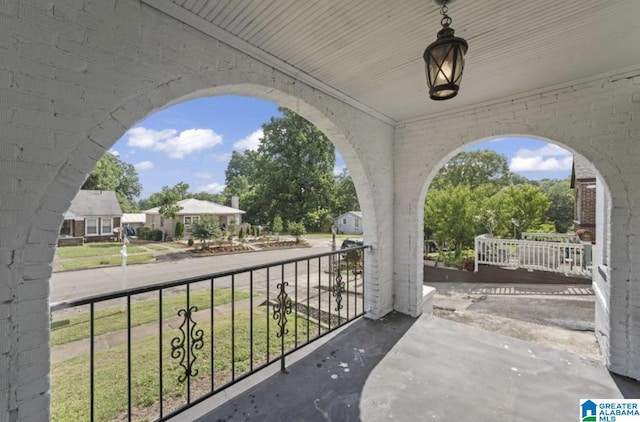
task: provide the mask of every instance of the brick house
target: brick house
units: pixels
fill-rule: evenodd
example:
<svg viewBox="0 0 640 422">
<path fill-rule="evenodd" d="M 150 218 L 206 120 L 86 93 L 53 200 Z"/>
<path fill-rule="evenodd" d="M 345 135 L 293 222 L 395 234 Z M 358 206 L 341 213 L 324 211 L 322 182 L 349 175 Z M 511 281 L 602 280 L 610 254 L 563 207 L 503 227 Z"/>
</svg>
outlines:
<svg viewBox="0 0 640 422">
<path fill-rule="evenodd" d="M 80 190 L 72 201 L 70 207 L 64 215 L 64 220 L 59 232 L 58 246 L 66 246 L 82 244 L 84 242 L 90 242 L 110 240 L 116 235 L 115 229 L 121 226 L 122 211 L 114 191 Z"/>
<path fill-rule="evenodd" d="M 596 219 L 596 175 L 594 170 L 590 163 L 582 157 L 574 156 L 571 178 L 571 188 L 575 191 L 574 204 L 574 224 L 576 229 L 585 228 L 595 231 Z"/>
</svg>

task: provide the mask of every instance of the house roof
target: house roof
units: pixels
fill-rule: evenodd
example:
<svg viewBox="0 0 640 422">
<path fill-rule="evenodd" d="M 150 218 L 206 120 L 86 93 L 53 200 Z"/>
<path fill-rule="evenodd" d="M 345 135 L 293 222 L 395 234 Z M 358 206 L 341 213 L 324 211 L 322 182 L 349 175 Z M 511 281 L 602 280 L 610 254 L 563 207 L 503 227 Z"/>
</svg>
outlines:
<svg viewBox="0 0 640 422">
<path fill-rule="evenodd" d="M 200 215 L 204 214 L 221 215 L 228 215 L 245 214 L 245 211 L 230 207 L 218 204 L 213 202 L 190 198 L 176 202 L 182 208 L 176 215 L 187 215 L 191 214 Z M 151 209 L 144 211 L 145 214 L 159 214 L 159 206 Z"/>
<path fill-rule="evenodd" d="M 128 224 L 135 223 L 145 223 L 146 221 L 146 215 L 143 213 L 123 213 L 122 217 L 121 218 L 121 223 L 123 224 L 130 223 Z"/>
<path fill-rule="evenodd" d="M 575 186 L 575 181 L 580 180 L 584 180 L 595 179 L 596 175 L 595 170 L 593 166 L 588 160 L 583 157 L 574 155 L 573 160 L 572 172 L 571 177 L 571 187 L 574 188 Z"/>
<path fill-rule="evenodd" d="M 64 215 L 64 219 L 71 219 L 77 217 L 108 216 L 117 217 L 123 214 L 115 193 L 114 191 L 86 190 L 80 190 L 72 201 L 70 207 Z"/>
<path fill-rule="evenodd" d="M 362 212 L 360 211 L 349 211 L 345 213 L 344 213 L 337 217 L 335 218 L 338 219 L 342 218 L 345 216 L 350 214 L 362 219 Z"/>
</svg>

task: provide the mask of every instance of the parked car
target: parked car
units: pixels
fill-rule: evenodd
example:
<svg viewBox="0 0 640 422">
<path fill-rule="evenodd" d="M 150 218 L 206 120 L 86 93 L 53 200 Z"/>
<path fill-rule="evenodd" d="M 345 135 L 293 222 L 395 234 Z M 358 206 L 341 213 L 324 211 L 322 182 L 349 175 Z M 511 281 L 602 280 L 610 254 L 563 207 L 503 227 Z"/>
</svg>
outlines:
<svg viewBox="0 0 640 422">
<path fill-rule="evenodd" d="M 347 249 L 362 246 L 364 244 L 362 239 L 354 239 L 348 238 L 343 240 L 342 244 L 340 249 Z M 342 253 L 340 257 L 342 258 L 340 259 L 347 259 L 347 255 L 346 253 Z M 355 259 L 350 254 L 349 259 Z"/>
<path fill-rule="evenodd" d="M 361 239 L 354 239 L 348 238 L 343 240 L 341 247 L 341 249 L 344 249 L 352 247 L 363 246 L 363 240 Z"/>
</svg>

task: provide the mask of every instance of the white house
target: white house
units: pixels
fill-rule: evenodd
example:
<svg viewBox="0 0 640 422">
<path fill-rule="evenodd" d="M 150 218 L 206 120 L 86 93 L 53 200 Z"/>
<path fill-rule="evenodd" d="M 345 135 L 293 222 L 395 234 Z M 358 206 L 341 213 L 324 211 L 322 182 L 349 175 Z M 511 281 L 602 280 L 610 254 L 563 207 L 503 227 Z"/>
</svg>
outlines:
<svg viewBox="0 0 640 422">
<path fill-rule="evenodd" d="M 362 221 L 362 211 L 350 211 L 341 215 L 334 220 L 334 224 L 337 229 L 337 233 L 344 234 L 363 234 Z"/>
<path fill-rule="evenodd" d="M 209 216 L 217 218 L 223 227 L 227 227 L 231 224 L 238 225 L 242 223 L 242 215 L 246 212 L 235 208 L 222 205 L 212 202 L 190 198 L 176 202 L 181 208 L 174 220 L 165 224 L 165 219 L 159 214 L 159 206 L 143 212 L 146 216 L 145 226 L 155 229 L 161 229 L 163 226 L 167 237 L 174 237 L 175 223 L 180 220 L 185 226 L 185 231 L 189 230 L 192 223 L 205 216 Z"/>
</svg>

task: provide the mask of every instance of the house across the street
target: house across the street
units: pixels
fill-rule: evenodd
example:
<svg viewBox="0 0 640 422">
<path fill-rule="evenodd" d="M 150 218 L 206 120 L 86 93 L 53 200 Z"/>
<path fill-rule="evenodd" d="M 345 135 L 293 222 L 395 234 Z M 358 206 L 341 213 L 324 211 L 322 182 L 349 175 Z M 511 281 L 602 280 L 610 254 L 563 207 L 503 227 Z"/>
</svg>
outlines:
<svg viewBox="0 0 640 422">
<path fill-rule="evenodd" d="M 341 215 L 334 220 L 334 224 L 339 234 L 363 234 L 362 223 L 362 211 L 350 211 Z"/>
<path fill-rule="evenodd" d="M 192 223 L 205 216 L 217 218 L 221 226 L 225 228 L 232 224 L 239 225 L 242 223 L 242 215 L 246 212 L 239 209 L 222 205 L 213 202 L 189 198 L 177 202 L 181 209 L 177 214 L 176 218 L 167 222 L 159 213 L 159 206 L 143 212 L 146 216 L 145 226 L 154 229 L 164 229 L 167 237 L 174 238 L 175 225 L 177 221 L 181 221 L 185 227 L 185 233 L 190 230 Z"/>
<path fill-rule="evenodd" d="M 89 242 L 111 240 L 115 234 L 114 229 L 120 227 L 122 211 L 114 191 L 86 190 L 80 190 L 72 201 L 68 210 L 64 215 L 64 220 L 60 232 L 58 246 L 78 245 L 84 242 Z"/>
</svg>

